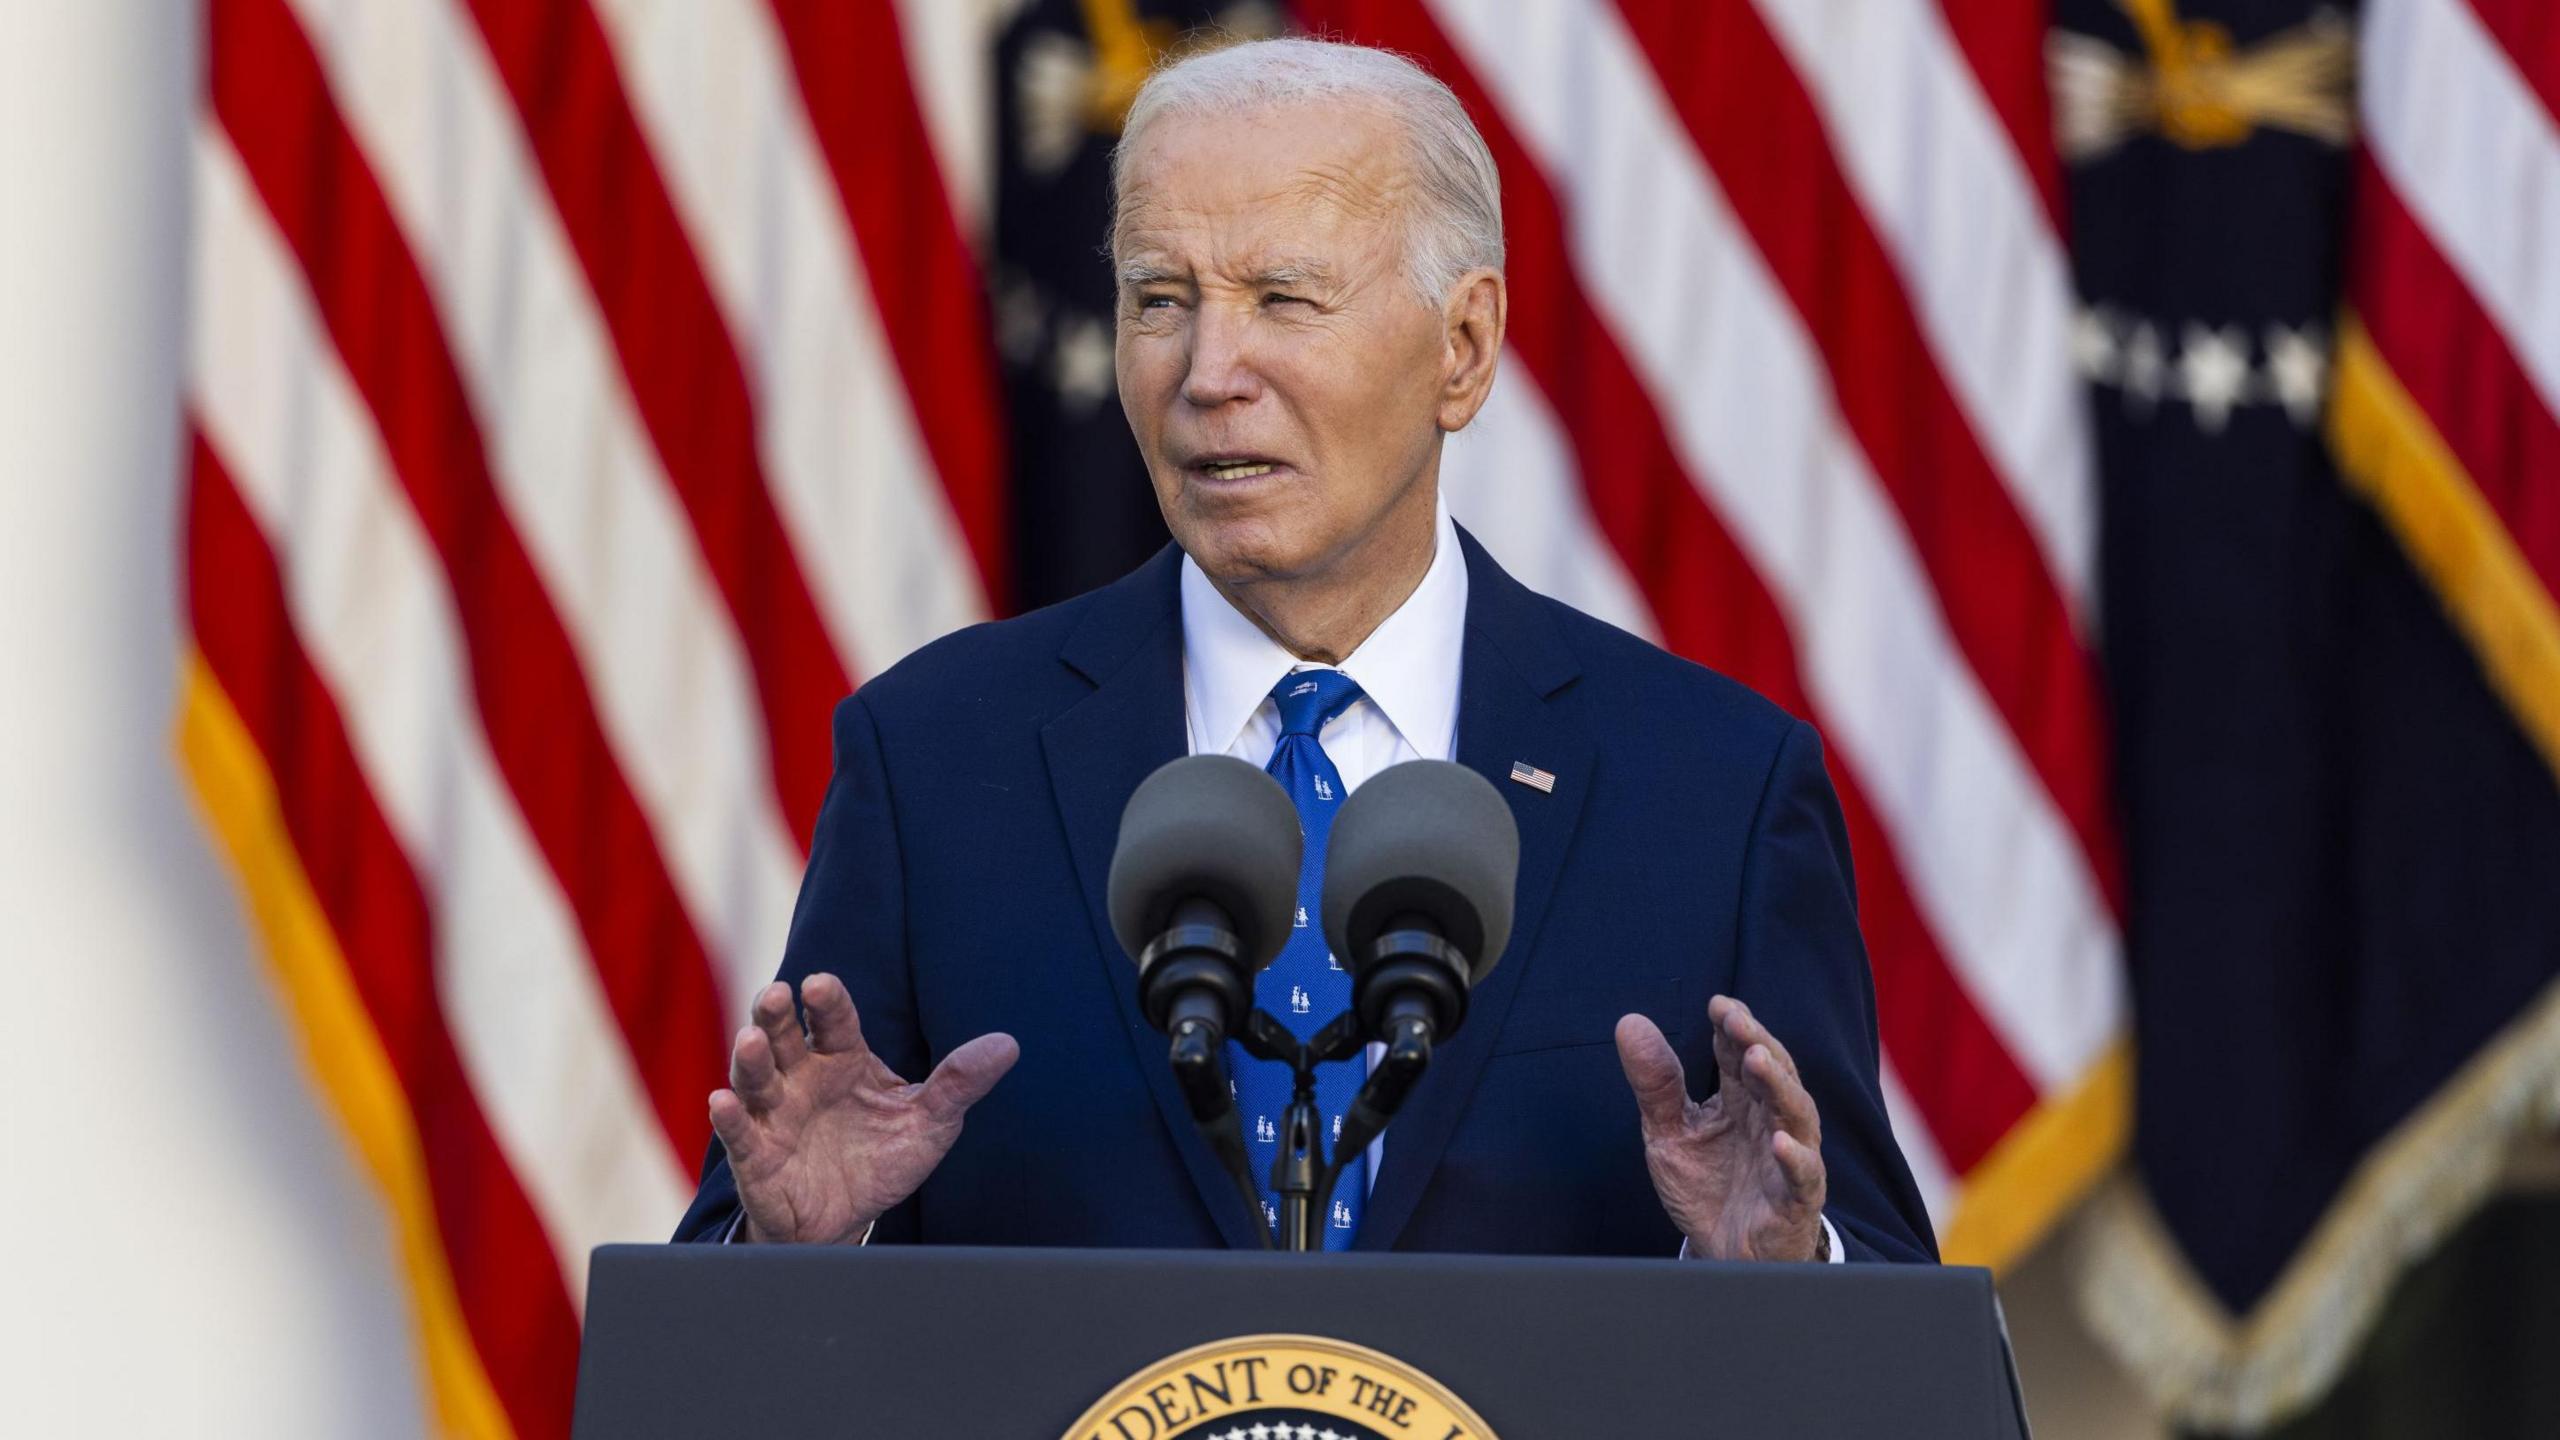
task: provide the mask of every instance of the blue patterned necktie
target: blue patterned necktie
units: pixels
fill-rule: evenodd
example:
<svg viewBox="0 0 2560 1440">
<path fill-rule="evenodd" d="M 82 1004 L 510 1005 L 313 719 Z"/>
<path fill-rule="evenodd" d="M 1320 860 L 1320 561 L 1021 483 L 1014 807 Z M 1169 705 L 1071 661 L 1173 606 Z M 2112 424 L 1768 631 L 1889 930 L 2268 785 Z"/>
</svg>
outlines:
<svg viewBox="0 0 2560 1440">
<path fill-rule="evenodd" d="M 1256 1002 L 1304 1041 L 1351 1003 L 1350 977 L 1331 957 L 1322 929 L 1320 905 L 1327 837 L 1346 786 L 1318 740 L 1322 728 L 1362 696 L 1358 684 L 1337 670 L 1319 669 L 1289 673 L 1271 692 L 1281 719 L 1281 735 L 1266 769 L 1292 796 L 1305 838 L 1296 925 L 1277 959 L 1257 979 Z M 1292 1092 L 1292 1073 L 1286 1064 L 1254 1060 L 1231 1042 L 1229 1057 L 1250 1154 L 1264 1198 L 1266 1223 L 1276 1226 L 1280 1206 L 1270 1176 L 1280 1150 L 1282 1123 Z M 1325 1250 L 1347 1250 L 1355 1236 L 1365 1200 L 1365 1156 L 1345 1164 L 1321 1228 Z M 1315 1097 L 1329 1146 L 1362 1082 L 1366 1052 L 1318 1067 Z"/>
</svg>

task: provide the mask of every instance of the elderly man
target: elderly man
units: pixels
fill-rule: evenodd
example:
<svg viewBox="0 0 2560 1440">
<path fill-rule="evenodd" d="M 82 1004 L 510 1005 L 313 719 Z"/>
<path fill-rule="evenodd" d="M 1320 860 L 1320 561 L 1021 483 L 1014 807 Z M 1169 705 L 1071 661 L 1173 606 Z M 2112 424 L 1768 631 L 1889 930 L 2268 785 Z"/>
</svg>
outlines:
<svg viewBox="0 0 2560 1440">
<path fill-rule="evenodd" d="M 1120 809 L 1148 772 L 1185 752 L 1222 752 L 1285 771 L 1320 806 L 1403 759 L 1455 759 L 1496 781 L 1518 819 L 1522 854 L 1511 948 L 1383 1141 L 1345 1174 L 1326 1232 L 1333 1247 L 1815 1260 L 1931 1258 L 1930 1230 L 1881 1103 L 1872 988 L 1857 932 L 1844 831 L 1812 731 L 1735 684 L 1524 589 L 1446 517 L 1438 480 L 1444 437 L 1472 420 L 1495 382 L 1508 310 L 1496 170 L 1452 93 L 1401 57 L 1342 44 L 1279 39 L 1197 56 L 1156 74 L 1134 102 L 1115 161 L 1118 388 L 1176 545 L 1122 581 L 1059 607 L 945 638 L 881 675 L 836 712 L 836 766 L 779 980 L 758 998 L 710 1110 L 718 1139 L 679 1239 L 1251 1247 L 1261 1225 L 1191 1127 L 1103 910 Z M 1349 993 L 1312 930 L 1261 978 L 1265 1008 L 1330 1015 Z M 1286 1071 L 1241 1058 L 1234 1078 L 1249 1130 L 1287 1098 Z M 1320 1094 L 1337 1115 L 1353 1084 L 1330 1076 Z"/>
</svg>

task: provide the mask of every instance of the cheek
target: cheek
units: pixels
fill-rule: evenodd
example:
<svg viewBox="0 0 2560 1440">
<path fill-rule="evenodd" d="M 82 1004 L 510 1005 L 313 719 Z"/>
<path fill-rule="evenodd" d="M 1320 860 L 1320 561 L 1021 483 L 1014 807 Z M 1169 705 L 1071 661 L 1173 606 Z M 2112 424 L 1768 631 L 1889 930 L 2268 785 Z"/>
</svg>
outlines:
<svg viewBox="0 0 2560 1440">
<path fill-rule="evenodd" d="M 1397 357 L 1401 363 L 1357 363 L 1336 355 L 1332 363 L 1306 365 L 1299 374 L 1309 428 L 1321 448 L 1327 467 L 1358 471 L 1363 489 L 1392 477 L 1371 473 L 1381 469 L 1401 470 L 1436 430 L 1435 396 L 1428 358 Z M 1334 497 L 1338 504 L 1357 504 L 1360 497 L 1345 494 Z"/>
<path fill-rule="evenodd" d="M 1131 342 L 1124 337 L 1116 344 L 1114 374 L 1116 390 L 1133 425 L 1140 421 L 1142 387 L 1144 378 L 1142 359 L 1134 353 Z"/>
<path fill-rule="evenodd" d="M 1151 428 L 1165 401 L 1180 387 L 1181 346 L 1164 336 L 1131 332 L 1124 328 L 1117 339 L 1114 352 L 1116 387 L 1133 423 Z"/>
</svg>

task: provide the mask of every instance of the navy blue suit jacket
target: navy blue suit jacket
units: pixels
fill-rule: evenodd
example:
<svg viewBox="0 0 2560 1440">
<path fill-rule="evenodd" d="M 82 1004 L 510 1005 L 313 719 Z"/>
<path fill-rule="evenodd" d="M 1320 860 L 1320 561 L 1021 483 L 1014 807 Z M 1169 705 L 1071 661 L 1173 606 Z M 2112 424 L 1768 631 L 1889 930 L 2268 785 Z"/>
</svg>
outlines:
<svg viewBox="0 0 2560 1440">
<path fill-rule="evenodd" d="M 1933 1259 L 1928 1220 L 1883 1111 L 1872 981 L 1856 926 L 1847 839 L 1813 731 L 1737 684 L 1526 589 L 1462 535 L 1470 581 L 1456 744 L 1459 760 L 1495 782 L 1519 821 L 1521 862 L 1511 946 L 1391 1128 L 1356 1245 L 1366 1249 L 1672 1256 L 1681 1241 L 1649 1185 L 1634 1103 L 1611 1042 L 1620 1015 L 1646 1013 L 1673 1039 L 1696 1090 L 1715 1084 L 1705 1006 L 1717 992 L 1741 996 L 1789 1048 L 1820 1111 L 1831 1217 L 1853 1258 Z M 1177 552 L 1170 548 L 1120 582 L 1061 605 L 938 640 L 865 685 L 835 715 L 836 765 L 780 972 L 787 981 L 830 970 L 849 986 L 870 1045 L 911 1080 L 968 1038 L 1003 1030 L 1020 1040 L 1019 1064 L 968 1117 L 962 1138 L 918 1194 L 881 1221 L 876 1240 L 978 1244 L 1252 1247 L 1257 1220 L 1193 1130 L 1105 915 L 1104 883 L 1124 802 L 1152 769 L 1186 753 Z M 737 1209 L 734 1185 L 716 1142 L 678 1239 L 719 1238 Z M 1507 780 L 1515 760 L 1555 774 L 1552 794 Z"/>
</svg>

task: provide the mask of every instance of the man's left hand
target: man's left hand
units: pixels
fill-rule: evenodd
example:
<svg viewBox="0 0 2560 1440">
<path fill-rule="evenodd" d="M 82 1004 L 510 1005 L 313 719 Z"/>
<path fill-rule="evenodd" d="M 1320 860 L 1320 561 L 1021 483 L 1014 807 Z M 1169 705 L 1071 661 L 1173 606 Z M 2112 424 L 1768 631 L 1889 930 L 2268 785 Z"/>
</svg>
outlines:
<svg viewBox="0 0 2560 1440">
<path fill-rule="evenodd" d="M 1784 1046 L 1739 1000 L 1717 995 L 1708 1008 L 1719 1079 L 1718 1091 L 1703 1102 L 1691 1102 L 1682 1063 L 1657 1025 L 1640 1015 L 1622 1017 L 1614 1033 L 1619 1056 L 1639 1107 L 1647 1164 L 1658 1196 L 1695 1256 L 1740 1260 L 1811 1260 L 1818 1254 L 1827 1184 L 1816 1108 Z"/>
</svg>

